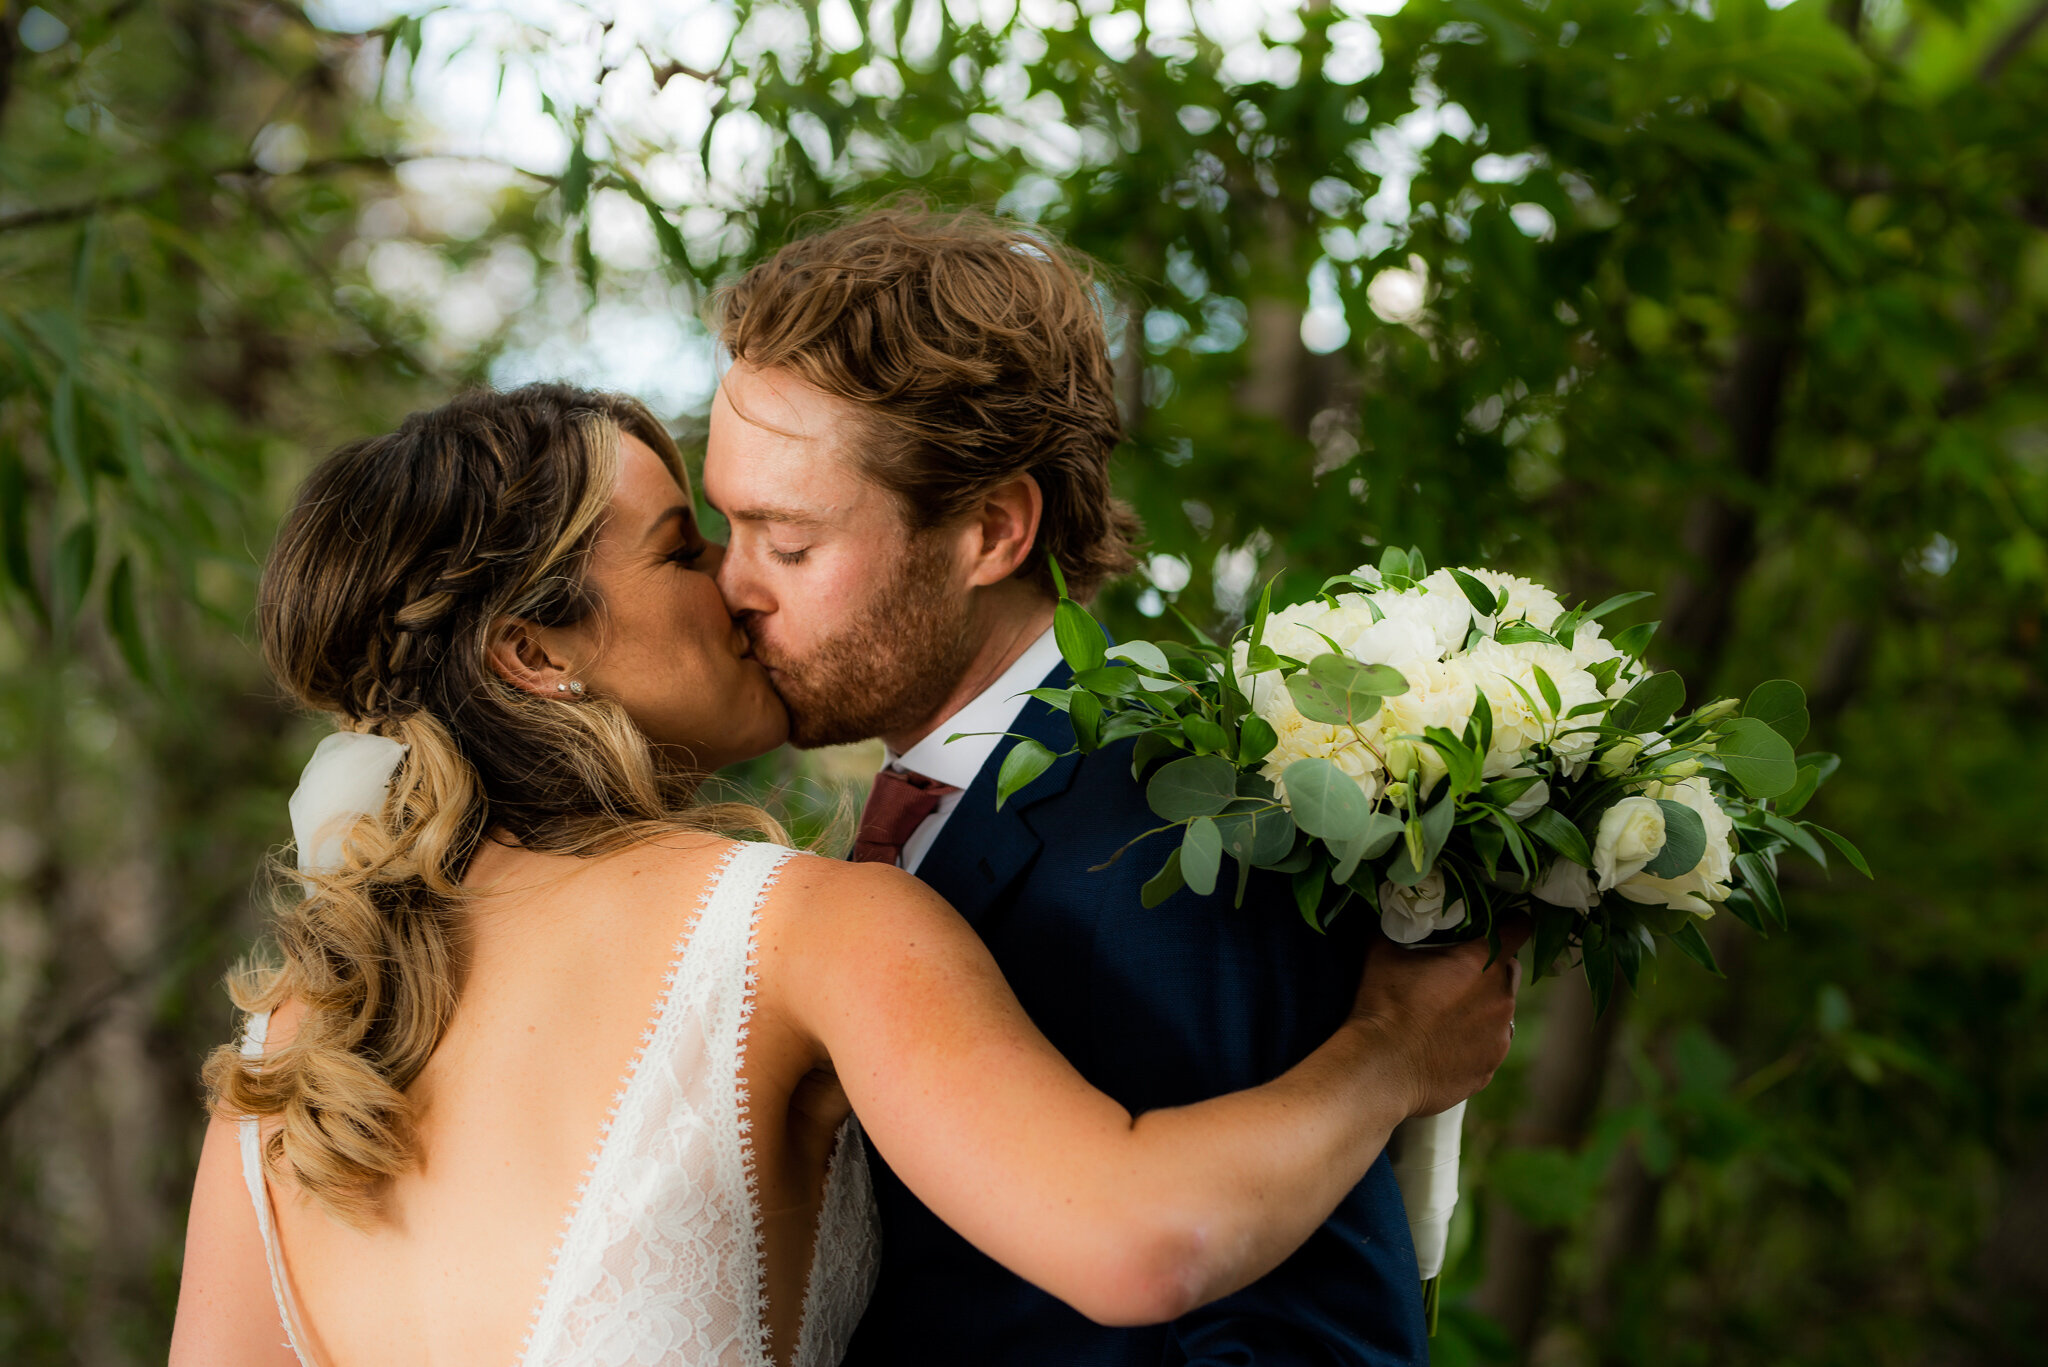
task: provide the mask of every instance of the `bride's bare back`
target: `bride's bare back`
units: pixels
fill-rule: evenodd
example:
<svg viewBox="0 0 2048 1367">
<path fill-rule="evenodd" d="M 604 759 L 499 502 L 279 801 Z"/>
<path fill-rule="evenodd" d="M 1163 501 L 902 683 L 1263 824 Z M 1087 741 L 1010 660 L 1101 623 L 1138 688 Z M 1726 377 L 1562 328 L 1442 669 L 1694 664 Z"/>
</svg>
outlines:
<svg viewBox="0 0 2048 1367">
<path fill-rule="evenodd" d="M 701 898 L 734 850 L 731 841 L 681 836 L 592 861 L 485 846 L 467 882 L 480 891 L 467 938 L 468 964 L 458 1008 L 437 1050 L 408 1093 L 417 1105 L 419 1162 L 384 1192 L 382 1219 L 366 1231 L 341 1223 L 273 1173 L 270 1188 L 278 1234 L 308 1356 L 324 1364 L 509 1364 L 519 1361 L 554 1253 L 619 1091 L 658 1009 L 679 947 L 691 941 Z M 751 1021 L 742 1062 L 761 1225 L 766 1319 L 776 1362 L 791 1361 L 834 1142 L 849 1111 L 844 1094 L 771 1010 Z M 232 1135 L 209 1135 L 209 1166 L 233 1162 Z M 288 1041 L 295 1013 L 287 1006 L 271 1026 L 271 1047 Z M 217 1212 L 254 1230 L 255 1214 L 244 1195 L 240 1209 Z"/>
</svg>

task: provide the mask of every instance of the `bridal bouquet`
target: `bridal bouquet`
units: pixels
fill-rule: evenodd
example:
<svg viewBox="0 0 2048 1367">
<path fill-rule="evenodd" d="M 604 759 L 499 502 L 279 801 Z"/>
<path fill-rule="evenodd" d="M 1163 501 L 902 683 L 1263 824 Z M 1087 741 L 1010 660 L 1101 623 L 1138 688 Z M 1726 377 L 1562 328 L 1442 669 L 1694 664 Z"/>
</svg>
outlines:
<svg viewBox="0 0 2048 1367">
<path fill-rule="evenodd" d="M 1288 874 L 1299 915 L 1318 930 L 1359 902 L 1394 942 L 1422 947 L 1484 937 L 1499 951 L 1498 922 L 1510 913 L 1533 917 L 1533 980 L 1573 956 L 1603 1012 L 1619 978 L 1631 987 L 1663 943 L 1718 974 L 1700 923 L 1724 908 L 1759 931 L 1787 924 L 1776 875 L 1779 855 L 1797 851 L 1826 867 L 1828 845 L 1867 877 L 1865 859 L 1845 838 L 1797 817 L 1838 763 L 1832 754 L 1794 754 L 1809 725 L 1802 689 L 1782 679 L 1687 711 L 1683 680 L 1643 663 L 1655 622 L 1604 635 L 1601 619 L 1649 595 L 1634 592 L 1570 610 L 1545 586 L 1485 569 L 1428 570 L 1420 551 L 1389 548 L 1377 565 L 1330 578 L 1312 601 L 1273 610 L 1270 583 L 1247 627 L 1223 644 L 1188 626 L 1194 642 L 1108 642 L 1100 626 L 1062 591 L 1054 628 L 1073 686 L 1033 694 L 1067 713 L 1080 752 L 1135 737 L 1132 768 L 1173 847 L 1142 896 L 1153 907 L 1184 885 L 1208 896 L 1232 861 L 1239 901 L 1255 867 Z M 1402 1125 L 1392 1146 L 1432 1316 L 1455 1199 L 1462 1108 Z M 999 775 L 998 804 L 1043 772 L 1057 756 L 1028 737 L 1011 750 Z"/>
</svg>

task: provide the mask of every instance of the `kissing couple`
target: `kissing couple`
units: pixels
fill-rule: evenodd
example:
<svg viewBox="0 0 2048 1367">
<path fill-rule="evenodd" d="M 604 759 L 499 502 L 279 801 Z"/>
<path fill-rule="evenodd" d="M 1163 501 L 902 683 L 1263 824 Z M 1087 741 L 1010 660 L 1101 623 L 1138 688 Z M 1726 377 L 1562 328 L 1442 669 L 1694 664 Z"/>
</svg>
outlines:
<svg viewBox="0 0 2048 1367">
<path fill-rule="evenodd" d="M 723 293 L 717 329 L 731 363 L 714 400 L 702 492 L 731 525 L 727 546 L 704 537 L 677 444 L 640 403 L 554 384 L 468 395 L 331 454 L 305 483 L 265 566 L 259 619 L 267 663 L 294 700 L 334 721 L 291 804 L 299 867 L 278 882 L 270 960 L 230 982 L 247 1029 L 205 1065 L 212 1110 L 192 1206 L 172 1360 L 178 1366 L 962 1364 L 1392 1364 L 1427 1360 L 1416 1259 L 1384 1145 L 1401 1120 L 1442 1111 L 1484 1086 L 1507 1052 L 1519 967 L 1478 944 L 1420 953 L 1387 946 L 1366 917 L 1311 931 L 1277 875 L 1254 873 L 1243 905 L 1186 890 L 1147 910 L 1135 861 L 1110 856 L 1152 824 L 1128 742 L 1065 758 L 998 809 L 996 772 L 1019 734 L 1068 750 L 1067 718 L 1029 691 L 1064 686 L 1050 560 L 1079 600 L 1133 565 L 1134 516 L 1110 494 L 1107 461 L 1122 437 L 1103 327 L 1084 260 L 1012 223 L 890 207 L 791 243 Z M 797 851 L 766 811 L 704 797 L 706 774 L 780 745 L 825 746 L 876 736 L 888 747 L 849 862 Z"/>
</svg>

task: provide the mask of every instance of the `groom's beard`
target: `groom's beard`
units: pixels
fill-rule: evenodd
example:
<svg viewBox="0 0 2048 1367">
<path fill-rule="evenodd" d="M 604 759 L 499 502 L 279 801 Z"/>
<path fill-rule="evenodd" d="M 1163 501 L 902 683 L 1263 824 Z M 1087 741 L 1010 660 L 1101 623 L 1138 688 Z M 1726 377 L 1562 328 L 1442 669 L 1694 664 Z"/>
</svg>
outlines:
<svg viewBox="0 0 2048 1367">
<path fill-rule="evenodd" d="M 766 652 L 757 638 L 755 653 L 768 667 L 790 714 L 790 743 L 802 749 L 849 743 L 914 729 L 926 721 L 945 701 L 973 658 L 969 600 L 946 592 L 948 558 L 939 537 L 913 537 L 891 577 L 836 634 L 803 658 L 783 658 Z"/>
</svg>

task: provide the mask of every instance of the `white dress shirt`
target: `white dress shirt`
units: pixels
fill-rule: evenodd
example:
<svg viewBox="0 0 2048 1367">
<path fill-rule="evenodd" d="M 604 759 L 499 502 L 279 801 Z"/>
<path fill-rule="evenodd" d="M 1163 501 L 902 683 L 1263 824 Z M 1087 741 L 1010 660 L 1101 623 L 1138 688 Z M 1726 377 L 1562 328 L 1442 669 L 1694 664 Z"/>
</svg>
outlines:
<svg viewBox="0 0 2048 1367">
<path fill-rule="evenodd" d="M 1028 701 L 1027 691 L 1040 685 L 1062 658 L 1052 629 L 1048 628 L 993 682 L 907 752 L 886 751 L 885 767 L 912 772 L 962 790 L 943 797 L 937 808 L 907 837 L 898 864 L 913 874 L 970 787 Z"/>
</svg>

